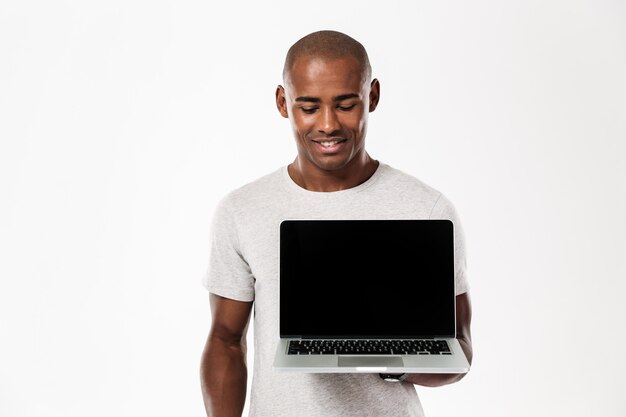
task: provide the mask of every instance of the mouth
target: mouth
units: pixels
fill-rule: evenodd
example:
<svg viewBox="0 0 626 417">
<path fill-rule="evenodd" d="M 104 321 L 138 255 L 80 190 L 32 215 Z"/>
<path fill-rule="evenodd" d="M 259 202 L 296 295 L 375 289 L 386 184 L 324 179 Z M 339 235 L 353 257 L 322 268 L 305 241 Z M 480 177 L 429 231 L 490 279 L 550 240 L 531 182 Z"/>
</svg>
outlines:
<svg viewBox="0 0 626 417">
<path fill-rule="evenodd" d="M 326 140 L 313 140 L 317 147 L 322 153 L 329 154 L 338 152 L 344 145 L 347 139 L 336 138 L 338 139 Z"/>
</svg>

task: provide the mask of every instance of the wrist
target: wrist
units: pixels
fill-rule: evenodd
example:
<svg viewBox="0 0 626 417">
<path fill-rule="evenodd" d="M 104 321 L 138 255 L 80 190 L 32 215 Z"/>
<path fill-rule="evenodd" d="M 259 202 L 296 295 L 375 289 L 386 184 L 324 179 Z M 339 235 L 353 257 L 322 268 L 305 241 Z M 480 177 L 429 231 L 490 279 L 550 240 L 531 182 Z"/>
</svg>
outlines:
<svg viewBox="0 0 626 417">
<path fill-rule="evenodd" d="M 387 373 L 379 373 L 380 378 L 388 382 L 400 382 L 405 380 L 409 375 L 408 373 L 391 374 Z"/>
</svg>

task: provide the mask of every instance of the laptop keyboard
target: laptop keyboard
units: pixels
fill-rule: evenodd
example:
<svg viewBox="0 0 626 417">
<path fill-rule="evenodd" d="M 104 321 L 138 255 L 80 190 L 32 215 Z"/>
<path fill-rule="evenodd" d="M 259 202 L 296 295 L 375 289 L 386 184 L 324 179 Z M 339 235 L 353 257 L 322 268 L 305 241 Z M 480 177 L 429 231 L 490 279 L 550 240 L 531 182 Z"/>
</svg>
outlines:
<svg viewBox="0 0 626 417">
<path fill-rule="evenodd" d="M 347 340 L 293 340 L 289 342 L 288 355 L 295 355 L 333 354 L 350 355 L 450 355 L 451 353 L 448 345 L 445 340 L 409 340 L 405 339 L 391 340 L 363 340 L 359 339 Z"/>
</svg>

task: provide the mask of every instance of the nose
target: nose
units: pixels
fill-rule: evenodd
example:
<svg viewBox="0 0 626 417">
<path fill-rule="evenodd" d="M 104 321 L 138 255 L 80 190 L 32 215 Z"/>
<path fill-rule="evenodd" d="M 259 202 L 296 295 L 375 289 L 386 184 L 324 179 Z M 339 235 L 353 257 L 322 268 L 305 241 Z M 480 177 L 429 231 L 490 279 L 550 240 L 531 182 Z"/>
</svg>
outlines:
<svg viewBox="0 0 626 417">
<path fill-rule="evenodd" d="M 321 117 L 319 129 L 320 133 L 323 133 L 330 136 L 335 132 L 340 129 L 340 124 L 334 109 L 329 106 L 325 106 L 321 112 Z"/>
</svg>

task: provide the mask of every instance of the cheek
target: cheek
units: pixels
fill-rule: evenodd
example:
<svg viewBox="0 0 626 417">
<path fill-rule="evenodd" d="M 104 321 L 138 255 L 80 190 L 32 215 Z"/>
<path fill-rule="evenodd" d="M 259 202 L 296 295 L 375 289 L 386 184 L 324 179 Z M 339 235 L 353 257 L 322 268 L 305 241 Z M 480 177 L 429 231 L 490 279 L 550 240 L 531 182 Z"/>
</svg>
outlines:
<svg viewBox="0 0 626 417">
<path fill-rule="evenodd" d="M 361 132 L 365 132 L 367 127 L 367 116 L 365 116 L 365 117 L 361 119 L 359 125 L 359 129 Z"/>
<path fill-rule="evenodd" d="M 301 135 L 305 134 L 311 130 L 314 123 L 310 119 L 310 118 L 299 115 L 295 115 L 290 118 L 293 131 Z"/>
<path fill-rule="evenodd" d="M 360 131 L 364 131 L 365 130 L 367 126 L 367 122 L 369 113 L 366 111 L 364 110 L 360 112 L 359 116 L 359 120 L 358 122 Z"/>
<path fill-rule="evenodd" d="M 342 125 L 346 128 L 353 131 L 360 132 L 364 130 L 366 126 L 367 122 L 367 113 L 359 112 L 354 112 L 356 113 L 351 113 L 345 116 L 342 121 Z"/>
</svg>

